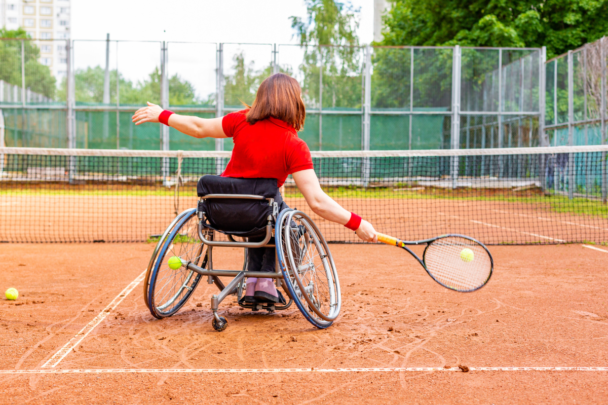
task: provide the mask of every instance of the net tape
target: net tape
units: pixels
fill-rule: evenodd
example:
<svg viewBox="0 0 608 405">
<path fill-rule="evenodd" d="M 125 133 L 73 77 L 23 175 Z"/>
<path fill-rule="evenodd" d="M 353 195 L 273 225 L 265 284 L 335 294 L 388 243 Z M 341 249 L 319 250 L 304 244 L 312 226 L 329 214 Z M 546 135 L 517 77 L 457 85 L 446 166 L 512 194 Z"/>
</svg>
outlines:
<svg viewBox="0 0 608 405">
<path fill-rule="evenodd" d="M 316 172 L 325 191 L 346 208 L 370 220 L 378 231 L 408 240 L 417 240 L 450 233 L 469 235 L 487 244 L 519 244 L 585 242 L 608 243 L 608 209 L 606 205 L 608 145 L 571 147 L 447 150 L 311 152 Z M 42 149 L 0 147 L 0 242 L 119 242 L 146 241 L 161 233 L 179 211 L 196 206 L 195 184 L 202 174 L 221 174 L 232 152 Z M 352 243 L 359 241 L 354 234 L 343 227 L 323 220 L 310 213 L 329 242 Z M 311 213 L 292 179 L 288 179 L 284 193 L 287 205 Z"/>
</svg>

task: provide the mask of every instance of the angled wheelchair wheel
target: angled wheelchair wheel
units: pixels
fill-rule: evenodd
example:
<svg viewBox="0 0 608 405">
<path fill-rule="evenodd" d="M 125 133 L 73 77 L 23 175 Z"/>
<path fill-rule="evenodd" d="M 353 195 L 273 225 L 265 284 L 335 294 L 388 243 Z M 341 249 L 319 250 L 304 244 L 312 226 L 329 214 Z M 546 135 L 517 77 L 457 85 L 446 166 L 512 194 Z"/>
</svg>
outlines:
<svg viewBox="0 0 608 405">
<path fill-rule="evenodd" d="M 160 319 L 174 315 L 187 301 L 200 281 L 201 275 L 187 269 L 183 266 L 173 270 L 169 265 L 169 260 L 177 258 L 198 265 L 202 262 L 202 267 L 205 267 L 207 259 L 207 249 L 198 236 L 198 219 L 195 208 L 181 214 L 178 220 L 161 240 L 162 244 L 151 261 L 151 268 L 147 276 L 145 285 L 147 286 L 147 304 L 153 316 Z"/>
<path fill-rule="evenodd" d="M 301 211 L 293 210 L 283 210 L 279 216 L 275 232 L 277 251 L 279 258 L 279 263 L 285 279 L 285 283 L 296 304 L 308 321 L 318 328 L 326 328 L 330 326 L 339 314 L 341 307 L 341 297 L 339 281 L 335 265 L 328 246 L 319 229 L 309 216 Z"/>
</svg>

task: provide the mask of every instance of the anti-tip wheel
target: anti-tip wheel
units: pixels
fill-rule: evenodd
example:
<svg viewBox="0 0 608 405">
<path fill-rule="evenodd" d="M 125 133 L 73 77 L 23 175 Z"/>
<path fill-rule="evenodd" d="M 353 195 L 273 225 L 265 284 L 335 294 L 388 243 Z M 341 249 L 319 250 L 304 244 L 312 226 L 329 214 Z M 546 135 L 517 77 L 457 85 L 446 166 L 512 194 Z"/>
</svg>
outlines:
<svg viewBox="0 0 608 405">
<path fill-rule="evenodd" d="M 227 327 L 227 321 L 225 318 L 221 317 L 219 323 L 216 318 L 213 319 L 212 324 L 213 328 L 217 331 L 220 332 L 224 331 Z"/>
</svg>

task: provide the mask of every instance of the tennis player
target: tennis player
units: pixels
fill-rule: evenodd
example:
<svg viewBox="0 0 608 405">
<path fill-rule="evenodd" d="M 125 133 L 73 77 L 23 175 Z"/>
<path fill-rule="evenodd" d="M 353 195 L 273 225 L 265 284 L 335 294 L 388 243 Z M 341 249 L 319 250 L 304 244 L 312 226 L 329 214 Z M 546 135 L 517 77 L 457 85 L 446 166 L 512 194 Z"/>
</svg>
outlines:
<svg viewBox="0 0 608 405">
<path fill-rule="evenodd" d="M 238 178 L 276 178 L 278 187 L 282 186 L 290 173 L 313 212 L 325 219 L 342 225 L 354 231 L 361 240 L 368 242 L 377 242 L 377 237 L 373 226 L 356 214 L 345 210 L 322 190 L 314 170 L 310 151 L 305 142 L 298 137 L 297 132 L 303 129 L 306 114 L 299 84 L 296 80 L 282 73 L 277 73 L 264 80 L 260 86 L 253 104 L 244 110 L 228 114 L 220 118 L 208 119 L 176 114 L 151 103 L 135 112 L 131 120 L 137 125 L 149 122 L 168 125 L 187 135 L 197 138 L 233 138 L 234 146 L 231 158 L 222 176 Z M 271 279 L 265 278 L 258 279 L 249 277 L 244 302 L 284 302 Z M 249 249 L 248 271 L 275 272 L 275 253 L 273 248 Z M 287 207 L 279 193 L 275 199 L 281 210 Z"/>
</svg>

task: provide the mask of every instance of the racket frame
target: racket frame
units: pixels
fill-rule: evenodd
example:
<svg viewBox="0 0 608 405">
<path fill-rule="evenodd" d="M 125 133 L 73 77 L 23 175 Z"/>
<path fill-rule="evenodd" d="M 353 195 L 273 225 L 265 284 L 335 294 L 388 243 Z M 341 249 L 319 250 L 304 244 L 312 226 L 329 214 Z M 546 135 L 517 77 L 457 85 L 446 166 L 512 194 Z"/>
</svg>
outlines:
<svg viewBox="0 0 608 405">
<path fill-rule="evenodd" d="M 493 258 L 488 249 L 484 244 L 473 238 L 465 235 L 457 234 L 447 234 L 428 239 L 417 241 L 406 241 L 383 234 L 378 234 L 378 241 L 389 245 L 393 245 L 402 248 L 410 253 L 419 263 L 424 269 L 430 277 L 440 285 L 451 290 L 464 293 L 477 291 L 486 285 L 489 281 L 493 273 L 494 263 Z M 466 239 L 474 242 L 481 246 L 485 250 L 489 257 L 491 266 L 488 276 L 483 284 L 476 288 L 468 290 L 459 290 L 446 285 L 437 280 L 428 269 L 425 263 L 426 253 L 431 244 L 436 241 L 448 237 L 457 237 Z M 424 245 L 425 243 L 426 245 L 422 255 L 422 259 L 406 246 Z"/>
</svg>

